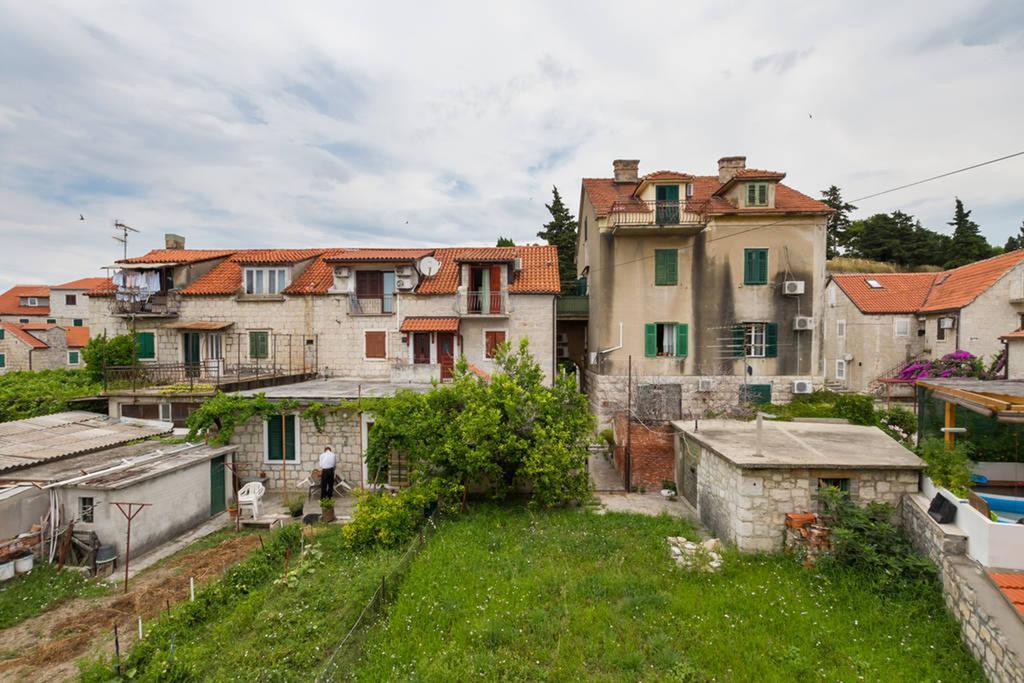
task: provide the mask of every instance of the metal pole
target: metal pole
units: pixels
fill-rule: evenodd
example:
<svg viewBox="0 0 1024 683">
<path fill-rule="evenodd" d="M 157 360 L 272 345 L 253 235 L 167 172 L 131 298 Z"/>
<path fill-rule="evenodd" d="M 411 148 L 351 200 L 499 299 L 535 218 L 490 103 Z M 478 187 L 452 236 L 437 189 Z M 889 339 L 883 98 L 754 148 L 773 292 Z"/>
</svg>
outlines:
<svg viewBox="0 0 1024 683">
<path fill-rule="evenodd" d="M 113 502 L 127 521 L 125 560 L 125 573 L 124 592 L 127 593 L 128 588 L 130 557 L 130 545 L 131 523 L 134 518 L 143 508 L 152 505 L 148 503 L 135 503 Z M 122 506 L 127 504 L 128 508 L 127 512 Z"/>
<path fill-rule="evenodd" d="M 631 492 L 631 435 L 632 409 L 631 405 L 632 389 L 632 358 L 630 354 L 628 357 L 628 369 L 627 392 L 626 450 L 624 460 L 624 465 L 625 487 L 627 493 Z"/>
</svg>

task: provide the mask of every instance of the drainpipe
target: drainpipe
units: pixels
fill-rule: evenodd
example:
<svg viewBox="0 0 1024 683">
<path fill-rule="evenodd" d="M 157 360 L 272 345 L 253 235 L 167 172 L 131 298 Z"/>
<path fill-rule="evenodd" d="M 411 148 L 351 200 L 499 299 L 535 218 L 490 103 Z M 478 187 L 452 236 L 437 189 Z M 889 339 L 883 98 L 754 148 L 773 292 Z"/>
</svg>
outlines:
<svg viewBox="0 0 1024 683">
<path fill-rule="evenodd" d="M 597 353 L 600 355 L 610 353 L 617 350 L 621 349 L 623 346 L 623 324 L 620 320 L 619 327 L 619 341 L 618 345 L 604 349 L 599 350 Z"/>
</svg>

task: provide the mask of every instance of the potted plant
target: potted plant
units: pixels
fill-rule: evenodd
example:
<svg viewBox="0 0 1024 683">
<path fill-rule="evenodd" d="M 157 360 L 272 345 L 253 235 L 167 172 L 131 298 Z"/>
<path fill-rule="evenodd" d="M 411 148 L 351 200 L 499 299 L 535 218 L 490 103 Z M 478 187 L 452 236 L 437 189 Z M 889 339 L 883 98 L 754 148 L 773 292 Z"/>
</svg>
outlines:
<svg viewBox="0 0 1024 683">
<path fill-rule="evenodd" d="M 233 519 L 238 516 L 238 506 L 236 501 L 233 499 L 228 502 L 227 509 L 229 513 L 230 518 Z"/>
<path fill-rule="evenodd" d="M 661 495 L 670 500 L 676 500 L 677 496 L 677 488 L 675 482 L 670 480 L 663 480 L 661 483 Z"/>
<path fill-rule="evenodd" d="M 286 503 L 286 507 L 293 518 L 297 518 L 302 516 L 304 507 L 304 499 L 302 495 L 296 495 L 287 499 Z"/>
<path fill-rule="evenodd" d="M 327 523 L 332 522 L 336 519 L 334 507 L 334 498 L 320 498 L 321 516 L 321 521 Z"/>
</svg>

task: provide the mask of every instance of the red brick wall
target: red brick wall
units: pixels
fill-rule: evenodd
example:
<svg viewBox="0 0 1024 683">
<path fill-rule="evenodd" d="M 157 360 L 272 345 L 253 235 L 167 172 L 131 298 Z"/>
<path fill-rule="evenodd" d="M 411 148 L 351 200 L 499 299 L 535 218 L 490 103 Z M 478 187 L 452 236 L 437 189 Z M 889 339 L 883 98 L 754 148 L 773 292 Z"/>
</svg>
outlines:
<svg viewBox="0 0 1024 683">
<path fill-rule="evenodd" d="M 634 423 L 631 426 L 631 442 L 632 460 L 631 477 L 633 486 L 645 488 L 649 491 L 660 490 L 662 480 L 674 480 L 674 431 L 671 425 L 645 425 Z M 624 415 L 616 415 L 613 424 L 616 442 L 615 457 L 615 465 L 620 474 L 624 476 L 626 436 L 626 420 Z"/>
</svg>

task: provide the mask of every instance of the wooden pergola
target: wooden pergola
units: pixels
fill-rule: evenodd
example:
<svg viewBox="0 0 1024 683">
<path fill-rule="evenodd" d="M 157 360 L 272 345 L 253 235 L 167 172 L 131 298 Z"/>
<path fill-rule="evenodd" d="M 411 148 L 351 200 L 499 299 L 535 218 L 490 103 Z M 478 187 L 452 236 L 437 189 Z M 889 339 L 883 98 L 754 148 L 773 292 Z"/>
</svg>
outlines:
<svg viewBox="0 0 1024 683">
<path fill-rule="evenodd" d="M 947 446 L 951 446 L 955 443 L 956 409 L 960 407 L 988 417 L 993 417 L 1000 422 L 1012 424 L 1024 424 L 1024 382 L 1009 380 L 975 380 L 971 379 L 941 380 L 918 380 L 917 386 L 927 389 L 936 398 L 945 402 L 944 421 L 944 433 Z"/>
</svg>

